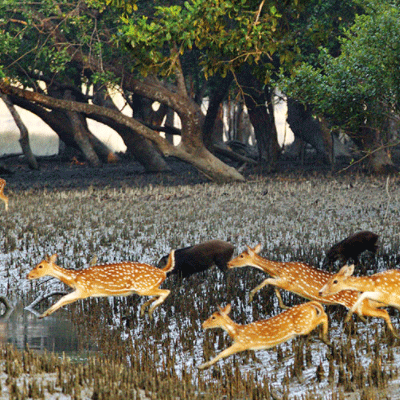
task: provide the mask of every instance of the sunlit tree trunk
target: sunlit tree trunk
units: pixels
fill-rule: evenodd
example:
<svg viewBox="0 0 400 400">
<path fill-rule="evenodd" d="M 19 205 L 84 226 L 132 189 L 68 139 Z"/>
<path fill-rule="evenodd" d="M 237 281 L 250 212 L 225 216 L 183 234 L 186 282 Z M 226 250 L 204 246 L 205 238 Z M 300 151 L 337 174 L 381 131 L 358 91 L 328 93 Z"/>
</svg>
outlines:
<svg viewBox="0 0 400 400">
<path fill-rule="evenodd" d="M 13 117 L 16 124 L 20 131 L 20 137 L 19 142 L 21 146 L 22 151 L 28 162 L 30 168 L 37 170 L 39 167 L 36 159 L 31 149 L 30 145 L 28 129 L 27 129 L 18 112 L 15 108 L 11 100 L 5 95 L 0 95 L 0 96 L 5 103 L 8 109 Z"/>
</svg>

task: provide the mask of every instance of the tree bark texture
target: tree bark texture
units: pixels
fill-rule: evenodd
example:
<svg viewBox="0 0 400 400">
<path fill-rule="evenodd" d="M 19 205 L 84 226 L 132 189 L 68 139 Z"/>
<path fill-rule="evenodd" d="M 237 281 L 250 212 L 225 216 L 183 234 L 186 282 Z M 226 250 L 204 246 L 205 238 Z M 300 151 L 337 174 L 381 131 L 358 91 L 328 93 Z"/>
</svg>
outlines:
<svg viewBox="0 0 400 400">
<path fill-rule="evenodd" d="M 244 68 L 238 76 L 238 81 L 243 91 L 245 103 L 248 110 L 250 120 L 253 126 L 259 152 L 260 162 L 264 169 L 269 170 L 274 169 L 281 152 L 277 137 L 277 133 L 273 111 L 272 92 L 267 88 L 264 90 L 260 82 L 256 79 L 248 68 Z"/>
<path fill-rule="evenodd" d="M 112 120 L 99 117 L 97 120 L 107 125 L 118 132 L 127 147 L 127 152 L 135 157 L 136 160 L 144 167 L 147 172 L 161 172 L 170 171 L 170 169 L 164 158 L 148 139 L 140 135 L 125 125 L 119 124 Z M 118 109 L 106 91 L 101 90 L 96 92 L 93 101 L 94 104 L 109 108 L 118 112 Z"/>
<path fill-rule="evenodd" d="M 39 170 L 39 166 L 30 146 L 29 135 L 28 131 L 18 112 L 15 108 L 13 102 L 9 98 L 9 97 L 5 95 L 1 95 L 2 100 L 4 101 L 9 111 L 13 117 L 16 124 L 20 131 L 20 137 L 19 142 L 21 146 L 22 151 L 27 160 L 30 167 L 35 170 Z"/>
<path fill-rule="evenodd" d="M 74 148 L 80 150 L 80 148 L 76 142 L 72 133 L 72 125 L 64 110 L 56 109 L 49 111 L 38 103 L 34 103 L 22 97 L 16 96 L 11 96 L 13 103 L 33 113 L 42 119 L 58 136 L 66 145 Z M 109 158 L 113 158 L 113 154 L 109 148 L 95 136 L 91 132 L 87 130 L 86 133 L 94 150 L 103 162 L 107 162 Z"/>
<path fill-rule="evenodd" d="M 228 77 L 223 78 L 217 77 L 213 79 L 210 85 L 212 89 L 211 93 L 209 96 L 209 103 L 206 116 L 204 122 L 202 129 L 203 133 L 203 138 L 204 144 L 209 151 L 213 151 L 213 144 L 216 142 L 214 134 L 215 132 L 215 125 L 218 119 L 218 116 L 220 112 L 222 103 L 227 94 L 233 79 L 232 73 L 227 76 Z"/>
<path fill-rule="evenodd" d="M 201 129 L 200 118 L 200 110 L 198 107 L 199 112 L 193 107 L 185 113 L 186 118 L 182 118 L 182 130 L 188 134 L 183 137 L 180 146 L 175 147 L 157 133 L 137 121 L 118 112 L 107 108 L 95 105 L 67 100 L 57 99 L 34 92 L 25 90 L 0 82 L 0 92 L 22 97 L 30 101 L 36 102 L 49 108 L 67 110 L 71 112 L 79 112 L 94 119 L 98 116 L 109 118 L 134 130 L 154 143 L 165 156 L 175 156 L 191 164 L 197 168 L 210 179 L 219 182 L 240 181 L 244 181 L 243 176 L 235 169 L 227 165 L 214 156 L 204 147 L 198 130 Z"/>
<path fill-rule="evenodd" d="M 312 146 L 317 151 L 324 163 L 331 164 L 331 159 L 330 155 L 332 151 L 326 148 L 326 144 L 329 145 L 329 142 L 325 143 L 319 122 L 312 115 L 311 109 L 306 107 L 298 101 L 288 98 L 287 102 L 288 112 L 287 121 L 294 135 Z"/>
</svg>

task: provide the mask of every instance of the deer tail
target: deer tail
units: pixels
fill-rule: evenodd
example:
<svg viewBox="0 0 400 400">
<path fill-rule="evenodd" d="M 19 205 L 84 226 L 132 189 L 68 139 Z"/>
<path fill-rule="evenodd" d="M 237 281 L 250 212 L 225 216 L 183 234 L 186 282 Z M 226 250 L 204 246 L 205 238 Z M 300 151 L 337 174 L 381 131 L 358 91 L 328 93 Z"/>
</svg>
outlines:
<svg viewBox="0 0 400 400">
<path fill-rule="evenodd" d="M 168 273 L 172 271 L 175 267 L 175 250 L 172 250 L 169 255 L 168 258 L 167 264 L 166 265 L 162 270 L 166 273 Z"/>
</svg>

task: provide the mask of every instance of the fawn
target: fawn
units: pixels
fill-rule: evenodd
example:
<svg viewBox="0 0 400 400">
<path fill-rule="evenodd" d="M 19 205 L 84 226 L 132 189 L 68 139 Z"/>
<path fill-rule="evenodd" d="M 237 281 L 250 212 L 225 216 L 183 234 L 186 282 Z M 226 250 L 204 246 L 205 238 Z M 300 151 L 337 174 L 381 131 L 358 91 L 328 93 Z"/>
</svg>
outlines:
<svg viewBox="0 0 400 400">
<path fill-rule="evenodd" d="M 5 210 L 8 211 L 8 198 L 4 193 L 4 188 L 6 184 L 6 182 L 5 180 L 0 178 L 0 198 L 5 204 Z"/>
<path fill-rule="evenodd" d="M 144 303 L 141 307 L 141 315 L 143 316 L 147 307 L 154 303 L 150 308 L 148 312 L 150 319 L 155 308 L 164 302 L 170 291 L 158 288 L 166 280 L 167 272 L 174 268 L 173 259 L 173 252 L 171 252 L 166 266 L 162 269 L 146 264 L 134 262 L 124 262 L 112 264 L 98 265 L 94 265 L 82 270 L 73 270 L 62 268 L 55 264 L 58 255 L 48 256 L 26 275 L 28 279 L 36 279 L 45 276 L 53 276 L 74 289 L 74 291 L 64 296 L 41 315 L 40 318 L 44 318 L 63 306 L 84 298 L 93 297 L 126 296 L 135 293 L 141 296 L 157 296 Z"/>
<path fill-rule="evenodd" d="M 322 324 L 322 332 L 319 337 L 328 345 L 331 346 L 327 336 L 328 330 L 328 318 L 321 304 L 313 301 L 295 306 L 275 316 L 268 319 L 255 322 L 245 325 L 241 325 L 234 322 L 228 315 L 232 308 L 229 304 L 222 310 L 219 306 L 219 311 L 216 312 L 202 324 L 203 329 L 217 328 L 219 327 L 225 330 L 234 341 L 230 347 L 224 350 L 211 360 L 199 366 L 198 369 L 204 369 L 209 367 L 221 359 L 245 350 L 258 350 L 271 348 L 285 342 L 294 337 L 308 334 L 318 326 Z"/>
<path fill-rule="evenodd" d="M 400 309 L 400 270 L 388 270 L 368 276 L 357 277 L 353 277 L 354 265 L 350 266 L 346 265 L 341 268 L 339 272 L 333 275 L 320 290 L 319 294 L 322 296 L 329 296 L 336 293 L 340 294 L 344 290 L 352 289 L 362 293 L 350 309 L 346 319 L 347 322 L 354 311 L 359 313 L 362 306 L 363 301 L 367 299 L 375 301 L 387 306 L 391 306 Z"/>
<path fill-rule="evenodd" d="M 278 297 L 279 303 L 282 308 L 286 308 L 280 295 L 278 288 L 287 290 L 297 294 L 309 300 L 315 300 L 327 305 L 340 304 L 351 310 L 358 299 L 358 290 L 345 290 L 338 293 L 322 296 L 320 293 L 321 287 L 324 286 L 333 275 L 332 273 L 322 270 L 314 268 L 304 263 L 296 262 L 280 262 L 268 260 L 258 255 L 261 249 L 261 245 L 259 244 L 253 249 L 247 246 L 247 249 L 228 263 L 228 268 L 251 266 L 259 269 L 269 274 L 273 278 L 268 278 L 250 292 L 250 302 L 255 293 L 268 284 L 275 286 L 275 291 Z M 394 329 L 389 315 L 386 310 L 379 309 L 385 305 L 378 302 L 365 299 L 356 310 L 358 316 L 364 320 L 362 316 L 368 316 L 381 318 L 385 320 L 388 327 L 395 336 L 397 336 Z"/>
</svg>

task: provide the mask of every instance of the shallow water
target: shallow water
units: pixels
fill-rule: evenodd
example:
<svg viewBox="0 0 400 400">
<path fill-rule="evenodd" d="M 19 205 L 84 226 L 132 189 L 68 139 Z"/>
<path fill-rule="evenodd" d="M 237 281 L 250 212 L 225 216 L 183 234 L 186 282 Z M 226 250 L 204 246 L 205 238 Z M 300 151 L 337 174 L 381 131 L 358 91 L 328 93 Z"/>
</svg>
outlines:
<svg viewBox="0 0 400 400">
<path fill-rule="evenodd" d="M 21 350 L 29 348 L 40 351 L 48 350 L 58 353 L 64 353 L 67 355 L 78 355 L 80 351 L 85 352 L 80 346 L 78 337 L 75 329 L 65 313 L 60 312 L 55 315 L 44 319 L 40 319 L 30 311 L 26 310 L 18 306 L 11 310 L 0 319 L 0 343 L 11 343 Z"/>
</svg>

